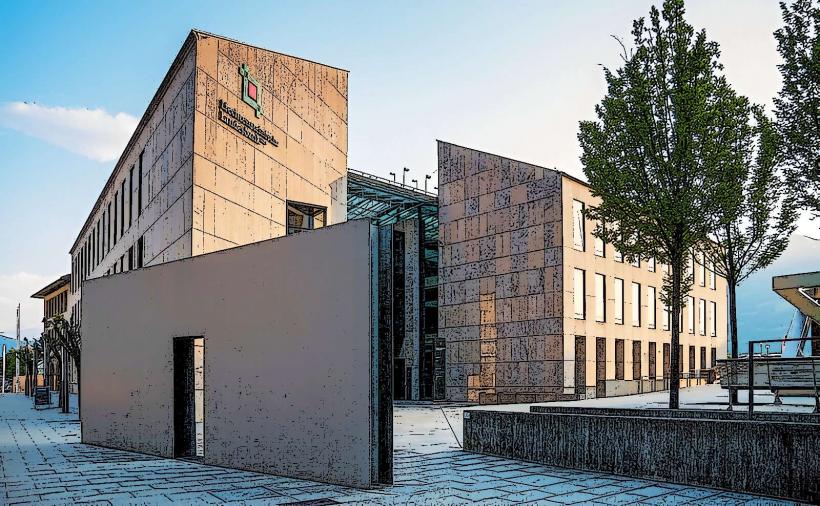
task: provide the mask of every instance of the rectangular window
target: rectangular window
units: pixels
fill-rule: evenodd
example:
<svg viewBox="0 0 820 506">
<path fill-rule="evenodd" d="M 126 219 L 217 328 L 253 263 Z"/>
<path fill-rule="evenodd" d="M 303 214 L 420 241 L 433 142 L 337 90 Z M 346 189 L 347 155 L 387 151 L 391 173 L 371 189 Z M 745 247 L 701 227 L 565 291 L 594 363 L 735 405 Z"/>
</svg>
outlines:
<svg viewBox="0 0 820 506">
<path fill-rule="evenodd" d="M 605 257 L 605 242 L 597 236 L 594 239 L 594 255 L 601 257 Z M 606 226 L 604 223 L 600 226 L 605 230 Z"/>
<path fill-rule="evenodd" d="M 136 244 L 136 268 L 142 268 L 144 264 L 144 237 L 140 237 Z"/>
<path fill-rule="evenodd" d="M 615 339 L 615 379 L 620 380 L 624 379 L 624 339 Z"/>
<path fill-rule="evenodd" d="M 689 346 L 689 368 L 690 372 L 694 372 L 696 368 L 695 356 L 696 350 L 695 346 Z"/>
<path fill-rule="evenodd" d="M 636 258 L 636 259 L 632 261 L 631 265 L 635 267 L 640 267 L 640 258 Z"/>
<path fill-rule="evenodd" d="M 322 228 L 326 225 L 326 208 L 289 201 L 287 203 L 287 235 L 299 232 Z"/>
<path fill-rule="evenodd" d="M 121 184 L 120 197 L 120 232 L 119 236 L 121 237 L 123 235 L 125 227 L 125 180 L 123 180 Z"/>
<path fill-rule="evenodd" d="M 647 301 L 648 309 L 647 307 L 648 317 L 648 328 L 652 329 L 656 329 L 656 288 L 648 285 L 647 290 Z"/>
<path fill-rule="evenodd" d="M 632 282 L 632 296 L 631 300 L 632 310 L 632 325 L 635 327 L 640 327 L 641 323 L 641 309 L 640 305 L 641 299 L 641 287 L 639 283 Z"/>
<path fill-rule="evenodd" d="M 111 229 L 111 206 L 110 201 L 107 206 L 106 221 L 107 221 L 106 226 L 106 236 L 105 241 L 106 245 L 105 252 L 107 253 L 111 248 L 111 241 L 110 237 Z"/>
<path fill-rule="evenodd" d="M 585 251 L 585 232 L 584 203 L 576 200 L 572 200 L 573 248 L 580 251 Z"/>
<path fill-rule="evenodd" d="M 656 378 L 656 342 L 649 342 L 648 357 L 648 374 L 649 378 Z"/>
<path fill-rule="evenodd" d="M 140 153 L 138 161 L 138 182 L 137 180 L 138 187 L 137 210 L 137 217 L 141 216 L 143 207 L 143 165 L 144 151 Z"/>
<path fill-rule="evenodd" d="M 118 214 L 119 200 L 119 196 L 118 192 L 115 192 L 113 203 L 114 210 L 113 221 L 113 237 L 112 244 L 116 245 L 118 237 Z"/>
<path fill-rule="evenodd" d="M 656 261 L 654 257 L 652 257 L 648 259 L 647 263 L 647 267 L 649 272 L 656 272 Z"/>
<path fill-rule="evenodd" d="M 574 289 L 573 293 L 574 315 L 574 319 L 585 319 L 585 270 L 575 268 L 573 275 L 573 285 Z"/>
<path fill-rule="evenodd" d="M 716 288 L 716 278 L 715 267 L 713 262 L 710 262 L 709 275 L 709 283 L 710 289 L 715 290 Z"/>
<path fill-rule="evenodd" d="M 633 380 L 637 380 L 641 378 L 642 373 L 641 354 L 641 341 L 633 341 L 632 357 L 633 365 Z"/>
<path fill-rule="evenodd" d="M 700 369 L 707 369 L 708 367 L 706 361 L 706 347 L 701 347 L 700 350 Z"/>
<path fill-rule="evenodd" d="M 615 277 L 614 282 L 614 299 L 615 313 L 614 318 L 616 324 L 624 324 L 624 280 Z"/>
<path fill-rule="evenodd" d="M 124 255 L 122 255 L 119 260 L 119 272 L 123 272 L 124 268 Z"/>
<path fill-rule="evenodd" d="M 665 378 L 670 376 L 671 372 L 671 358 L 670 343 L 662 343 L 663 363 L 663 375 Z"/>
<path fill-rule="evenodd" d="M 700 335 L 706 336 L 706 301 L 703 299 L 699 299 L 698 304 L 698 327 Z"/>
<path fill-rule="evenodd" d="M 596 322 L 606 322 L 606 300 L 605 277 L 604 275 L 596 273 L 595 276 L 595 300 Z"/>
<path fill-rule="evenodd" d="M 679 345 L 679 356 L 678 354 L 679 362 L 679 372 L 683 373 L 684 369 L 684 347 L 683 345 Z"/>
<path fill-rule="evenodd" d="M 687 296 L 687 304 L 686 308 L 687 312 L 687 329 L 689 334 L 694 334 L 695 330 L 695 299 L 691 296 Z"/>
<path fill-rule="evenodd" d="M 135 166 L 131 166 L 129 173 L 129 189 L 128 193 L 129 197 L 128 199 L 129 217 L 129 229 L 133 222 L 133 217 L 134 211 L 133 207 L 134 197 L 134 180 Z"/>
<path fill-rule="evenodd" d="M 716 365 L 717 359 L 717 350 L 714 346 L 711 349 L 711 367 L 715 367 L 717 364 Z"/>
<path fill-rule="evenodd" d="M 706 278 L 704 254 L 702 252 L 697 252 L 698 284 L 702 287 L 706 285 Z"/>
<path fill-rule="evenodd" d="M 128 249 L 127 258 L 127 266 L 129 271 L 134 269 L 134 247 L 133 245 Z"/>
<path fill-rule="evenodd" d="M 716 303 L 710 300 L 709 305 L 709 316 L 710 336 L 715 337 L 716 335 L 717 322 L 716 320 L 717 314 L 716 307 Z"/>
<path fill-rule="evenodd" d="M 670 311 L 668 305 L 664 304 L 662 310 L 662 320 L 663 330 L 668 331 L 670 330 Z"/>
</svg>

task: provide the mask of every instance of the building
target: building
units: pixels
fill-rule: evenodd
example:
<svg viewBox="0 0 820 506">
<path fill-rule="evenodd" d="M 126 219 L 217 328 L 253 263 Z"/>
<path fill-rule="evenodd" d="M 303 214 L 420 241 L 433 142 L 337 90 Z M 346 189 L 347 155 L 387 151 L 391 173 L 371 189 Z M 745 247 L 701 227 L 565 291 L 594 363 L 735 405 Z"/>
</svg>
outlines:
<svg viewBox="0 0 820 506">
<path fill-rule="evenodd" d="M 597 204 L 585 183 L 561 172 L 439 141 L 438 145 L 440 210 L 439 335 L 446 344 L 446 400 L 488 403 L 526 402 L 611 396 L 663 389 L 669 369 L 670 315 L 659 298 L 665 267 L 649 259 L 632 264 L 625 261 L 613 247 L 593 237 L 594 224 L 584 218 L 584 208 Z M 695 280 L 681 319 L 681 368 L 685 376 L 697 377 L 726 354 L 726 283 L 703 260 L 697 251 L 689 261 Z"/>
<path fill-rule="evenodd" d="M 346 217 L 347 163 L 347 71 L 237 42 L 193 29 L 188 36 L 146 110 L 70 250 L 72 279 L 68 303 L 74 315 L 81 317 L 82 284 L 88 279 L 163 263 L 344 221 Z"/>
<path fill-rule="evenodd" d="M 32 295 L 31 298 L 43 299 L 43 322 L 44 328 L 43 333 L 53 340 L 57 337 L 54 330 L 45 321 L 61 314 L 66 319 L 70 318 L 68 311 L 68 301 L 71 278 L 70 273 L 60 277 Z M 53 356 L 46 362 L 43 373 L 45 384 L 53 390 L 58 390 L 61 377 L 61 357 Z M 76 393 L 77 389 L 76 376 L 76 370 L 73 363 L 67 368 L 70 391 Z M 46 350 L 50 355 L 53 350 Z M 70 359 L 66 353 L 66 358 Z"/>
</svg>

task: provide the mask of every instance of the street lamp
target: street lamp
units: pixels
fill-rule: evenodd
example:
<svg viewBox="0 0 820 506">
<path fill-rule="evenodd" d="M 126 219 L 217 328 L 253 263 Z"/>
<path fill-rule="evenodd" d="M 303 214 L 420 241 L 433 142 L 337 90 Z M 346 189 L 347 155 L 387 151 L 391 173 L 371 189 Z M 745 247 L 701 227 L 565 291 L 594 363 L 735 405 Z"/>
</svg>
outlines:
<svg viewBox="0 0 820 506">
<path fill-rule="evenodd" d="M 405 177 L 407 172 L 409 172 L 409 169 L 406 167 L 403 168 L 402 181 L 402 185 L 405 185 Z"/>
<path fill-rule="evenodd" d="M 396 174 L 395 172 L 391 172 L 389 173 L 393 178 L 394 184 L 396 181 Z"/>
<path fill-rule="evenodd" d="M 431 179 L 431 175 L 427 174 L 425 174 L 424 189 L 426 193 L 427 191 L 427 182 Z"/>
</svg>

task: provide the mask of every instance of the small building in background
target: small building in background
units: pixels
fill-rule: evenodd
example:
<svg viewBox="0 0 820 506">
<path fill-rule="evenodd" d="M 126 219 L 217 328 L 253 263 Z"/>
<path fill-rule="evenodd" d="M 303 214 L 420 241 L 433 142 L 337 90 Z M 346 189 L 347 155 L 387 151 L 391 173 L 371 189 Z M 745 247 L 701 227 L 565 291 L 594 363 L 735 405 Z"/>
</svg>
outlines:
<svg viewBox="0 0 820 506">
<path fill-rule="evenodd" d="M 46 320 L 61 314 L 67 321 L 71 316 L 68 310 L 69 289 L 71 282 L 71 275 L 67 274 L 60 277 L 32 295 L 31 298 L 43 299 L 43 332 L 50 342 L 56 339 L 56 331 L 50 327 Z M 44 361 L 44 370 L 41 371 L 45 385 L 56 391 L 60 386 L 61 377 L 62 357 L 56 349 L 48 349 L 47 343 L 45 352 L 50 356 L 48 360 Z M 77 393 L 76 368 L 67 353 L 66 356 L 70 363 L 68 369 L 68 379 L 71 393 Z"/>
</svg>

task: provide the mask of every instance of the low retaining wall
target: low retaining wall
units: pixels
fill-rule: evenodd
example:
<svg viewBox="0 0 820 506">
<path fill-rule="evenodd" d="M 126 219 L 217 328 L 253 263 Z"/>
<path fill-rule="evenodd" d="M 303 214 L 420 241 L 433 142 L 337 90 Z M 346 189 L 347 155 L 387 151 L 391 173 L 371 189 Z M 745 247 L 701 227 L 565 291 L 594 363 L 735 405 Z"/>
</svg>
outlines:
<svg viewBox="0 0 820 506">
<path fill-rule="evenodd" d="M 661 408 L 644 409 L 640 408 L 605 408 L 558 406 L 530 406 L 530 412 L 537 413 L 568 414 L 596 415 L 605 416 L 633 416 L 655 418 L 680 418 L 722 420 L 733 420 L 748 421 L 748 413 L 742 406 L 733 411 L 724 410 L 688 409 L 673 410 Z M 820 423 L 820 414 L 812 413 L 791 413 L 754 411 L 754 421 L 792 422 L 801 423 Z"/>
<path fill-rule="evenodd" d="M 464 412 L 464 449 L 468 451 L 570 468 L 600 471 L 635 477 L 707 486 L 818 503 L 820 497 L 820 423 L 731 419 L 708 419 L 705 413 L 677 419 L 678 414 L 662 417 L 649 412 L 641 416 L 622 413 L 629 410 L 602 410 L 607 415 L 583 413 L 584 409 L 570 408 L 571 412 L 513 412 L 470 410 Z M 729 417 L 742 415 L 725 412 Z"/>
</svg>

